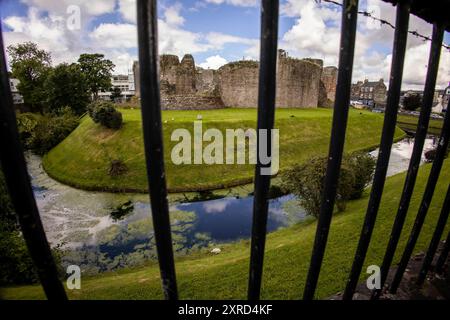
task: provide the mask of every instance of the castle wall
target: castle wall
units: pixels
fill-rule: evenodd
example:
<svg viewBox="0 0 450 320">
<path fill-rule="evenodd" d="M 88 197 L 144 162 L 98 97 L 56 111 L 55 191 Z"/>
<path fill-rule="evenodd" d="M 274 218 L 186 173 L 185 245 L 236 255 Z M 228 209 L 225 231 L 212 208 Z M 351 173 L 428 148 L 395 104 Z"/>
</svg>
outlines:
<svg viewBox="0 0 450 320">
<path fill-rule="evenodd" d="M 302 60 L 285 57 L 279 57 L 277 73 L 277 92 L 276 107 L 297 107 L 314 108 L 318 106 L 319 96 L 319 89 L 322 70 L 321 64 L 316 63 L 317 60 Z"/>
<path fill-rule="evenodd" d="M 256 61 L 240 61 L 236 62 L 230 63 L 222 67 L 218 70 L 219 77 L 218 75 L 219 92 L 225 106 L 232 107 L 253 108 L 257 106 L 258 87 L 259 65 Z"/>
<path fill-rule="evenodd" d="M 160 83 L 163 109 L 207 109 L 215 107 L 230 107 L 253 108 L 257 107 L 258 97 L 259 63 L 255 61 L 241 61 L 229 63 L 216 70 L 197 68 L 192 55 L 185 55 L 180 63 L 178 56 L 172 55 L 161 55 L 160 60 Z M 288 57 L 284 51 L 280 50 L 277 63 L 277 86 L 276 107 L 304 107 L 314 108 L 318 106 L 325 106 L 327 99 L 334 100 L 337 70 L 334 66 L 323 68 L 323 61 L 318 59 L 297 59 Z M 136 62 L 133 67 L 135 73 L 136 93 L 140 94 L 138 72 L 139 66 Z"/>
<path fill-rule="evenodd" d="M 328 67 L 324 67 L 322 73 L 321 79 L 323 83 L 326 93 L 326 98 L 332 101 L 336 100 L 335 99 L 336 90 L 337 76 L 338 70 L 335 66 L 332 66 Z"/>
<path fill-rule="evenodd" d="M 321 60 L 303 60 L 290 58 L 283 56 L 279 56 L 277 67 L 277 86 L 276 107 L 317 107 L 319 99 L 319 91 L 322 69 Z M 258 89 L 259 63 L 254 61 L 239 61 L 241 62 L 230 63 L 224 66 L 219 69 L 219 91 L 225 106 L 234 107 L 257 107 Z"/>
<path fill-rule="evenodd" d="M 212 95 L 219 96 L 218 81 L 218 73 L 216 70 L 197 68 L 196 77 L 196 90 L 198 94 L 203 95 Z"/>
<path fill-rule="evenodd" d="M 223 102 L 220 97 L 216 96 L 211 96 L 192 94 L 175 94 L 171 95 L 162 95 L 161 100 L 162 110 L 196 110 L 215 109 L 224 108 Z"/>
</svg>

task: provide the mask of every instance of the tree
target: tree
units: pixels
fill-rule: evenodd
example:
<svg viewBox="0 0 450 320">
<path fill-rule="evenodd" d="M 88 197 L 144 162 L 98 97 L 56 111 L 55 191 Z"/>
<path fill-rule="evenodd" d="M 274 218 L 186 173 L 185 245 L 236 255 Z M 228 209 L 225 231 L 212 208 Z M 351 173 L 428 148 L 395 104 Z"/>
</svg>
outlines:
<svg viewBox="0 0 450 320">
<path fill-rule="evenodd" d="M 69 107 L 74 113 L 79 115 L 85 112 L 90 100 L 89 93 L 89 89 L 86 82 L 86 78 L 79 65 L 74 63 L 69 65 L 70 64 L 63 63 L 51 70 L 45 82 L 45 90 L 47 98 L 47 111 L 56 112 L 65 107 Z"/>
<path fill-rule="evenodd" d="M 403 102 L 403 108 L 406 110 L 413 111 L 421 107 L 422 103 L 422 97 L 421 95 L 417 93 L 412 93 L 414 94 L 405 95 Z"/>
<path fill-rule="evenodd" d="M 283 173 L 282 177 L 282 181 L 284 191 L 290 192 L 298 196 L 301 205 L 307 213 L 316 217 L 319 216 L 325 177 L 328 159 L 327 157 L 313 157 L 303 164 L 297 165 Z M 342 162 L 336 195 L 336 205 L 339 211 L 345 210 L 346 201 L 359 198 L 361 197 L 365 188 L 372 179 L 375 166 L 375 159 L 366 153 L 354 153 L 350 155 L 345 155 Z"/>
<path fill-rule="evenodd" d="M 39 49 L 35 43 L 29 42 L 24 43 L 15 45 L 10 45 L 7 50 L 10 58 L 10 64 L 12 71 L 12 77 L 17 78 L 20 82 L 17 88 L 21 95 L 23 96 L 25 104 L 28 104 L 33 112 L 43 112 L 43 104 L 45 99 L 44 84 L 47 75 L 51 67 L 51 57 L 49 53 L 44 50 Z"/>
<path fill-rule="evenodd" d="M 110 60 L 104 58 L 104 54 L 81 54 L 78 60 L 82 71 L 85 75 L 87 84 L 90 92 L 93 96 L 94 100 L 97 100 L 99 91 L 103 90 L 107 91 L 112 87 L 111 80 L 112 71 L 115 66 Z"/>
<path fill-rule="evenodd" d="M 119 87 L 113 87 L 115 88 L 111 88 L 111 95 L 110 97 L 111 101 L 115 102 L 119 100 L 122 96 L 122 93 Z"/>
</svg>

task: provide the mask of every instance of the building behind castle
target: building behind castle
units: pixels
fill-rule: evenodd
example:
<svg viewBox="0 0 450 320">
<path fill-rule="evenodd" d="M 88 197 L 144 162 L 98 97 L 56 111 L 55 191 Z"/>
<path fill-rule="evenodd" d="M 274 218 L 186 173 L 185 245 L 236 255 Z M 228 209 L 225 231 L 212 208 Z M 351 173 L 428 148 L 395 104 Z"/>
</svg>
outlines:
<svg viewBox="0 0 450 320">
<path fill-rule="evenodd" d="M 366 79 L 363 81 L 359 81 L 355 84 L 352 84 L 351 91 L 351 100 L 358 101 L 364 105 L 373 108 L 384 108 L 386 103 L 387 88 L 385 84 L 383 78 L 378 81 L 370 81 Z"/>
<path fill-rule="evenodd" d="M 111 100 L 112 90 L 116 89 L 120 89 L 120 98 L 116 98 L 116 102 L 125 102 L 130 100 L 135 94 L 134 74 L 131 69 L 127 75 L 123 74 L 117 75 L 113 75 L 111 78 L 111 90 L 105 91 L 103 90 L 98 93 L 99 99 L 105 100 L 107 101 Z"/>
<path fill-rule="evenodd" d="M 181 60 L 175 55 L 160 55 L 160 74 L 161 100 L 163 109 L 208 109 L 228 107 L 253 108 L 257 106 L 259 73 L 259 62 L 247 60 L 228 63 L 217 70 L 205 69 L 196 67 L 193 55 L 187 54 Z M 279 50 L 277 65 L 277 86 L 276 107 L 315 108 L 319 106 L 329 106 L 334 99 L 337 74 L 337 67 L 323 67 L 323 61 L 318 59 L 298 59 L 289 57 L 285 51 Z M 135 89 L 136 96 L 140 96 L 139 62 L 134 62 L 133 67 Z"/>
</svg>

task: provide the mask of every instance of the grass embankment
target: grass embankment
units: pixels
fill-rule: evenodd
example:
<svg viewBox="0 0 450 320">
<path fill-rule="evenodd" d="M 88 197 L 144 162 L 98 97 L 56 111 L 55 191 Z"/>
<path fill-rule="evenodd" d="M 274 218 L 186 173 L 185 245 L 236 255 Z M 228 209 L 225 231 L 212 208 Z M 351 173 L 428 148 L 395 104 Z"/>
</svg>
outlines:
<svg viewBox="0 0 450 320">
<path fill-rule="evenodd" d="M 80 188 L 90 190 L 147 192 L 147 181 L 144 157 L 140 110 L 122 109 L 125 125 L 118 131 L 109 130 L 93 123 L 89 117 L 85 117 L 77 129 L 43 158 L 43 166 L 51 177 L 64 183 Z M 225 135 L 225 129 L 248 128 L 256 128 L 256 109 L 222 109 L 220 110 L 185 111 L 164 111 L 162 115 L 164 123 L 163 128 L 168 188 L 170 192 L 200 191 L 226 188 L 251 182 L 254 172 L 254 166 L 249 164 L 199 165 L 174 165 L 171 160 L 171 150 L 178 142 L 169 141 L 173 130 L 180 128 L 187 128 L 193 137 L 193 124 L 199 114 L 202 114 L 203 132 L 209 128 L 217 128 Z M 328 149 L 332 114 L 331 109 L 277 109 L 275 126 L 280 131 L 280 169 L 282 170 L 305 160 L 314 155 L 325 155 Z M 349 152 L 376 147 L 379 142 L 383 120 L 382 115 L 364 111 L 350 110 L 345 151 Z M 129 171 L 118 177 L 109 177 L 108 172 L 112 160 L 122 160 L 128 167 Z M 397 128 L 396 135 L 397 140 L 404 133 Z M 204 148 L 210 142 L 203 142 Z"/>
<path fill-rule="evenodd" d="M 409 132 L 415 132 L 416 130 L 419 117 L 408 115 L 398 115 L 397 121 L 397 125 L 402 129 Z M 428 128 L 428 133 L 431 134 L 436 135 L 440 135 L 443 123 L 443 120 L 435 119 L 430 119 L 429 125 Z"/>
<path fill-rule="evenodd" d="M 175 259 L 179 291 L 181 299 L 242 299 L 246 297 L 249 261 L 249 240 L 222 246 L 222 253 L 217 255 L 203 253 Z M 267 240 L 263 279 L 262 299 L 300 299 L 309 265 L 316 227 L 316 221 L 286 228 L 269 234 Z M 350 270 L 368 201 L 368 189 L 363 198 L 348 203 L 345 212 L 337 214 L 333 217 L 328 243 L 318 285 L 316 298 L 325 298 L 343 289 Z M 107 273 L 94 277 L 82 278 L 81 290 L 67 290 L 71 299 L 158 299 L 162 298 L 158 266 L 155 261 L 144 267 Z M 369 265 L 381 265 L 393 222 L 398 206 L 405 177 L 403 173 L 387 179 L 381 205 L 364 269 Z M 414 252 L 426 250 L 438 217 L 450 179 L 450 160 L 445 160 L 432 202 L 420 237 Z M 408 216 L 394 262 L 398 262 L 410 231 L 419 206 L 431 166 L 427 164 L 420 169 Z M 40 286 L 23 286 L 0 289 L 0 296 L 5 299 L 37 299 L 45 297 Z"/>
</svg>

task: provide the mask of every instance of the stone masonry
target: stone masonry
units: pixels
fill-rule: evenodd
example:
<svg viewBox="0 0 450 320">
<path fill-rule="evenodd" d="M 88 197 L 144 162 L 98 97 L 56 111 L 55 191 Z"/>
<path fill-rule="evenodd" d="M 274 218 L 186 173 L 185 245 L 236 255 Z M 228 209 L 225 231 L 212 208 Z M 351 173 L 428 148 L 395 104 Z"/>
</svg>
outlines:
<svg viewBox="0 0 450 320">
<path fill-rule="evenodd" d="M 217 70 L 204 69 L 195 66 L 194 58 L 188 54 L 181 60 L 175 55 L 160 55 L 160 84 L 162 105 L 163 109 L 207 109 L 229 107 L 253 108 L 257 107 L 258 93 L 259 62 L 246 60 L 228 63 Z M 326 106 L 327 102 L 334 100 L 336 81 L 337 67 L 324 67 L 321 59 L 298 59 L 289 57 L 285 51 L 279 50 L 277 65 L 277 84 L 276 107 L 304 107 L 315 108 L 319 106 Z M 136 95 L 140 97 L 139 65 L 136 61 L 133 66 L 136 88 Z"/>
</svg>

